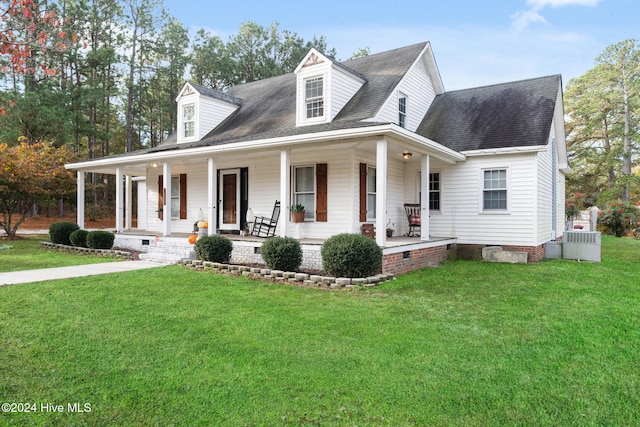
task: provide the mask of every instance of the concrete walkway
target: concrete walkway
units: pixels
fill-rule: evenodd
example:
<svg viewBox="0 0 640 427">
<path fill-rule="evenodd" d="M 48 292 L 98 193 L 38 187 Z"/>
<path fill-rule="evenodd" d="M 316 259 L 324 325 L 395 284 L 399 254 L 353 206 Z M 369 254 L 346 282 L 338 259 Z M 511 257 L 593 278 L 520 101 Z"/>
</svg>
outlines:
<svg viewBox="0 0 640 427">
<path fill-rule="evenodd" d="M 159 267 L 165 264 L 140 261 L 122 261 L 120 262 L 109 262 L 103 263 L 63 267 L 0 273 L 0 286 L 14 284 L 27 283 L 61 279 L 98 275 Z"/>
</svg>

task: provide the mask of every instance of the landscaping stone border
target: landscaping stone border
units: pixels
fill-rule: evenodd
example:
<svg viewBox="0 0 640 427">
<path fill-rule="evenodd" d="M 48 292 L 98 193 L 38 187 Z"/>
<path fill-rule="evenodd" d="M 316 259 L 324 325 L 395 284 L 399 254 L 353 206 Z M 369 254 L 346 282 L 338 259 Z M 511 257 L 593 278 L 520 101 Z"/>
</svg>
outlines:
<svg viewBox="0 0 640 427">
<path fill-rule="evenodd" d="M 50 242 L 43 242 L 45 241 L 39 243 L 44 248 L 61 252 L 66 252 L 89 255 L 94 255 L 104 257 L 112 257 L 126 259 L 133 259 L 133 253 L 131 252 L 111 249 L 95 249 L 57 244 Z"/>
<path fill-rule="evenodd" d="M 391 274 L 380 274 L 364 278 L 340 278 L 303 273 L 293 272 L 287 272 L 279 270 L 273 270 L 266 268 L 253 267 L 212 262 L 199 260 L 184 259 L 176 263 L 190 269 L 205 271 L 210 271 L 213 273 L 240 276 L 265 280 L 278 281 L 315 287 L 320 287 L 336 289 L 343 288 L 370 287 L 395 279 L 395 276 Z"/>
</svg>

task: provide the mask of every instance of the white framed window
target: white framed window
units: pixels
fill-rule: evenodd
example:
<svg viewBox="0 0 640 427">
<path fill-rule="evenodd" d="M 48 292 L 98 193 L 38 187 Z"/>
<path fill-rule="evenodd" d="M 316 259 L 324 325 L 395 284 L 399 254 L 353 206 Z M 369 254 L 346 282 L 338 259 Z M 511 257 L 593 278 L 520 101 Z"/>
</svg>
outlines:
<svg viewBox="0 0 640 427">
<path fill-rule="evenodd" d="M 407 105 L 408 99 L 406 95 L 399 91 L 398 100 L 398 125 L 404 128 L 406 127 Z"/>
<path fill-rule="evenodd" d="M 429 211 L 439 211 L 441 207 L 441 172 L 433 172 L 429 174 Z M 418 200 L 421 204 L 421 184 L 422 186 L 421 177 L 421 171 L 418 171 L 417 183 L 418 193 Z"/>
<path fill-rule="evenodd" d="M 324 118 L 324 78 L 320 75 L 315 77 L 309 78 L 304 81 L 305 87 L 305 105 L 306 111 L 305 115 L 306 119 Z"/>
<path fill-rule="evenodd" d="M 180 180 L 179 176 L 171 176 L 171 198 L 170 202 L 171 210 L 171 219 L 180 219 Z"/>
<path fill-rule="evenodd" d="M 376 219 L 376 204 L 377 182 L 376 167 L 368 165 L 367 168 L 367 219 L 372 220 Z"/>
<path fill-rule="evenodd" d="M 195 136 L 195 104 L 191 103 L 183 106 L 183 126 L 184 138 L 189 138 Z"/>
<path fill-rule="evenodd" d="M 303 205 L 305 208 L 305 220 L 314 221 L 315 219 L 316 205 L 316 180 L 315 182 L 316 173 L 314 165 L 293 166 L 293 186 L 292 203 Z"/>
<path fill-rule="evenodd" d="M 483 184 L 482 201 L 483 211 L 507 211 L 507 202 L 508 176 L 506 168 L 499 168 L 495 169 L 491 169 L 483 170 Z"/>
</svg>

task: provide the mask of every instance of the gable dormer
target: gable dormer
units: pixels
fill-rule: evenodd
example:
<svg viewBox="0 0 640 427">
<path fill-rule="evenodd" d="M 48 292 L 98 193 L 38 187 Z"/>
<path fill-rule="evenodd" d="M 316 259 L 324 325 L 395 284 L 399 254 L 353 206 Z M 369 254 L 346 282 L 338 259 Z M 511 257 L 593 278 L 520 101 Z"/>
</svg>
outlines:
<svg viewBox="0 0 640 427">
<path fill-rule="evenodd" d="M 311 49 L 295 70 L 296 80 L 296 125 L 300 126 L 331 122 L 340 111 L 362 86 L 366 81 L 363 77 L 354 71 L 326 57 L 315 49 Z"/>
<path fill-rule="evenodd" d="M 241 100 L 223 93 L 192 83 L 186 83 L 180 92 L 176 99 L 178 105 L 177 142 L 181 143 L 198 141 L 201 139 L 238 109 L 241 104 Z"/>
<path fill-rule="evenodd" d="M 422 51 L 402 78 L 393 92 L 389 96 L 375 116 L 365 120 L 369 122 L 386 122 L 396 124 L 411 131 L 415 132 L 426 114 L 436 95 L 444 93 L 444 88 L 431 47 L 430 43 L 426 43 Z"/>
</svg>

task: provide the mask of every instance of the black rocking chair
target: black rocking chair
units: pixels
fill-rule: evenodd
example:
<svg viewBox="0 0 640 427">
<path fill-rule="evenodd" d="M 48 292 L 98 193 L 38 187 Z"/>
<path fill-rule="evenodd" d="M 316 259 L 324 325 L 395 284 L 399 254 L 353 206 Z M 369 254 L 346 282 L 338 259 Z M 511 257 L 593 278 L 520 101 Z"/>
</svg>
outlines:
<svg viewBox="0 0 640 427">
<path fill-rule="evenodd" d="M 280 201 L 276 201 L 272 213 L 271 218 L 266 217 L 262 216 L 256 216 L 252 228 L 251 235 L 258 237 L 270 237 L 275 236 L 276 228 L 280 214 Z"/>
<path fill-rule="evenodd" d="M 409 224 L 409 231 L 407 235 L 411 237 L 416 235 L 416 229 L 420 229 L 421 223 L 421 216 L 420 212 L 421 204 L 404 204 L 405 211 Z"/>
</svg>

